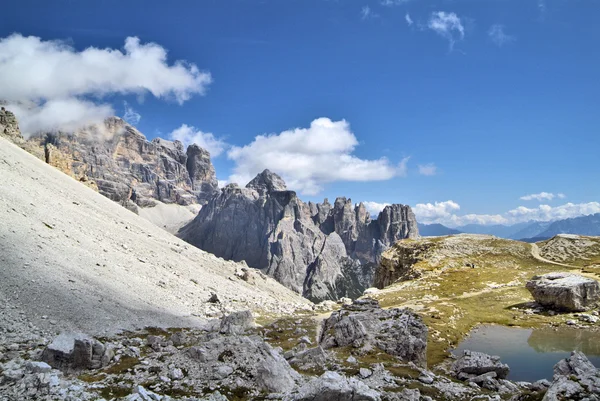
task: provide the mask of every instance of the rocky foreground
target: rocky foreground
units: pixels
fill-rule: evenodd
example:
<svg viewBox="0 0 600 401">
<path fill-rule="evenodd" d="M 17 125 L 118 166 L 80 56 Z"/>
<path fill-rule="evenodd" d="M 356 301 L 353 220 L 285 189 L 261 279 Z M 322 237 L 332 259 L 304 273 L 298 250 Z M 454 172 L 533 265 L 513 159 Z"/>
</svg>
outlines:
<svg viewBox="0 0 600 401">
<path fill-rule="evenodd" d="M 514 382 L 505 379 L 510 368 L 495 357 L 475 352 L 467 352 L 452 363 L 444 373 L 430 371 L 425 368 L 427 329 L 418 316 L 407 310 L 381 310 L 376 301 L 365 299 L 346 305 L 323 322 L 319 333 L 306 331 L 303 318 L 284 320 L 262 327 L 256 325 L 250 311 L 233 313 L 222 319 L 212 320 L 195 329 L 149 329 L 98 339 L 82 334 L 64 333 L 54 338 L 42 337 L 0 342 L 0 400 L 176 400 L 275 400 L 298 401 L 357 400 L 369 401 L 390 400 L 517 400 L 542 399 L 547 401 L 573 399 L 600 400 L 600 371 L 590 364 L 585 355 L 576 352 L 556 365 L 553 381 L 542 380 L 536 383 Z"/>
</svg>

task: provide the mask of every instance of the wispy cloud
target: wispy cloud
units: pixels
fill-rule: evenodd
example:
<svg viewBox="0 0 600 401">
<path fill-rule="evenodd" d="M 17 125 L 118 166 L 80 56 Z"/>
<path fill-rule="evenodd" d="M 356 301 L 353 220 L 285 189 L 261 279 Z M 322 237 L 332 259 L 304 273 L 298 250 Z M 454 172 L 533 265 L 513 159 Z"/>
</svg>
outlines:
<svg viewBox="0 0 600 401">
<path fill-rule="evenodd" d="M 493 42 L 498 46 L 501 47 L 506 44 L 516 40 L 515 36 L 509 35 L 505 33 L 505 29 L 504 25 L 498 24 L 493 24 L 488 31 L 488 35 Z"/>
<path fill-rule="evenodd" d="M 418 165 L 418 168 L 419 174 L 427 176 L 431 176 L 436 175 L 437 171 L 437 168 L 434 163 L 427 163 L 429 164 L 422 165 Z"/>
<path fill-rule="evenodd" d="M 460 18 L 453 12 L 448 13 L 443 11 L 432 12 L 427 27 L 449 41 L 450 46 L 450 50 L 453 50 L 456 41 L 464 39 L 465 35 L 465 30 Z"/>
<path fill-rule="evenodd" d="M 410 1 L 411 0 L 381 0 L 382 1 L 380 3 L 384 6 L 396 6 L 404 4 Z"/>
<path fill-rule="evenodd" d="M 414 22 L 411 17 L 409 13 L 406 13 L 405 18 L 406 21 L 409 26 L 412 26 Z"/>
<path fill-rule="evenodd" d="M 137 125 L 140 121 L 141 119 L 141 115 L 132 108 L 128 103 L 129 102 L 124 101 L 124 111 L 123 120 L 132 125 Z"/>
<path fill-rule="evenodd" d="M 556 198 L 560 199 L 564 199 L 566 196 L 565 194 L 561 193 L 556 194 L 547 192 L 542 192 L 535 194 L 531 194 L 520 197 L 521 200 L 528 201 L 536 200 L 540 202 L 545 201 L 550 201 Z"/>
<path fill-rule="evenodd" d="M 367 5 L 368 6 L 363 6 L 360 13 L 361 15 L 362 20 L 370 19 L 379 17 L 380 16 L 376 13 Z"/>
</svg>

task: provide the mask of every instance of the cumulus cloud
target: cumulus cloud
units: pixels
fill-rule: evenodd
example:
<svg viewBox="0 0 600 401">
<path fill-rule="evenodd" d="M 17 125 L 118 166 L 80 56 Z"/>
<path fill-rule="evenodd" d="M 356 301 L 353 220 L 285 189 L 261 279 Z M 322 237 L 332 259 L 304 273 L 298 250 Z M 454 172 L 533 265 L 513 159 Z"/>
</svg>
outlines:
<svg viewBox="0 0 600 401">
<path fill-rule="evenodd" d="M 427 176 L 432 176 L 436 174 L 437 172 L 437 168 L 434 163 L 430 163 L 428 164 L 422 165 L 418 165 L 418 168 L 419 174 Z"/>
<path fill-rule="evenodd" d="M 476 214 L 458 215 L 456 212 L 460 209 L 460 205 L 450 200 L 445 202 L 439 202 L 423 204 L 417 204 L 413 209 L 418 221 L 427 224 L 438 223 L 453 227 L 469 224 L 477 224 L 486 225 L 501 224 L 508 225 L 531 221 L 553 221 L 593 214 L 600 213 L 600 202 L 593 202 L 577 204 L 569 203 L 554 207 L 547 205 L 541 205 L 535 208 L 529 208 L 521 206 L 502 214 Z"/>
<path fill-rule="evenodd" d="M 200 71 L 196 65 L 181 61 L 177 61 L 170 65 L 167 60 L 167 51 L 158 44 L 150 43 L 143 44 L 137 37 L 127 37 L 123 49 L 101 49 L 92 47 L 79 51 L 63 41 L 43 40 L 38 37 L 14 34 L 0 40 L 0 85 L 2 96 L 11 106 L 27 103 L 29 111 L 18 116 L 23 126 L 41 129 L 68 129 L 89 124 L 88 115 L 96 116 L 111 107 L 100 103 L 103 96 L 114 94 L 135 94 L 141 97 L 148 93 L 160 99 L 171 99 L 181 104 L 197 93 L 203 95 L 211 81 L 210 73 Z M 60 105 L 64 106 L 75 105 L 74 109 L 67 108 L 62 110 L 64 114 L 53 119 L 44 111 Z M 31 115 L 36 116 L 36 122 L 26 121 Z M 24 134 L 31 134 L 30 128 L 26 128 Z M 47 126 L 40 126 L 40 122 L 48 122 Z M 63 126 L 63 120 L 69 123 Z"/>
<path fill-rule="evenodd" d="M 412 26 L 414 22 L 413 21 L 409 13 L 406 13 L 405 18 L 405 20 L 409 26 Z"/>
<path fill-rule="evenodd" d="M 362 202 L 371 216 L 376 216 L 387 206 L 392 205 L 389 203 L 381 203 L 369 201 Z"/>
<path fill-rule="evenodd" d="M 493 24 L 488 31 L 488 35 L 495 44 L 500 47 L 515 40 L 515 37 L 505 33 L 505 27 L 500 24 Z"/>
<path fill-rule="evenodd" d="M 555 198 L 563 199 L 567 196 L 565 194 L 561 193 L 556 194 L 552 193 L 544 192 L 543 192 L 535 194 L 531 194 L 520 197 L 521 200 L 529 201 L 534 200 L 536 200 L 540 202 L 545 201 L 550 201 L 554 199 Z"/>
<path fill-rule="evenodd" d="M 370 160 L 362 159 L 352 154 L 359 142 L 345 120 L 333 121 L 328 118 L 320 118 L 313 121 L 308 128 L 297 128 L 285 131 L 278 134 L 259 135 L 249 144 L 242 147 L 234 146 L 228 152 L 228 158 L 236 163 L 229 181 L 244 185 L 256 175 L 267 168 L 281 175 L 286 181 L 289 187 L 304 194 L 315 195 L 321 191 L 325 183 L 337 181 L 373 181 L 386 180 L 406 174 L 408 158 L 404 158 L 400 163 L 394 164 L 385 158 Z"/>
<path fill-rule="evenodd" d="M 465 34 L 465 30 L 460 18 L 453 12 L 449 13 L 442 11 L 432 13 L 427 26 L 432 30 L 449 41 L 451 51 L 454 47 L 455 41 L 464 39 Z"/>
<path fill-rule="evenodd" d="M 413 211 L 420 222 L 429 223 L 449 218 L 452 214 L 460 209 L 460 205 L 452 200 L 447 200 L 449 201 L 421 204 L 417 204 L 413 209 Z"/>
<path fill-rule="evenodd" d="M 125 101 L 124 104 L 125 112 L 124 110 L 123 120 L 132 125 L 136 125 L 140 122 L 141 118 L 141 115 L 137 112 Z"/>
<path fill-rule="evenodd" d="M 192 144 L 196 144 L 202 148 L 208 150 L 212 157 L 217 157 L 226 150 L 229 146 L 224 140 L 216 137 L 211 133 L 206 133 L 186 124 L 182 124 L 181 126 L 170 133 L 169 138 L 173 140 L 180 140 L 186 147 Z"/>
</svg>

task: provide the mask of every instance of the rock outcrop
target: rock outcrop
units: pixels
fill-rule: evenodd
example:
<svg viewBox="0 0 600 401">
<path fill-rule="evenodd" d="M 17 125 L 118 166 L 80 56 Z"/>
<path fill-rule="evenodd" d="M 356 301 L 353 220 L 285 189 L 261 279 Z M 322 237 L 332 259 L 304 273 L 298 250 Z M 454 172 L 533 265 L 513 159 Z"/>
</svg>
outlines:
<svg viewBox="0 0 600 401">
<path fill-rule="evenodd" d="M 190 146 L 186 151 L 182 143 L 178 141 L 173 142 L 158 138 L 148 141 L 144 135 L 121 119 L 114 117 L 106 120 L 102 126 L 91 126 L 73 133 L 47 133 L 32 137 L 29 141 L 35 141 L 44 148 L 46 162 L 57 167 L 82 181 L 94 181 L 100 193 L 115 201 L 125 205 L 128 201 L 142 207 L 151 207 L 156 204 L 155 200 L 170 204 L 188 205 L 198 203 L 203 204 L 217 192 L 218 188 L 215 171 L 207 151 L 195 145 Z"/>
<path fill-rule="evenodd" d="M 600 284 L 595 280 L 577 274 L 564 272 L 555 272 L 539 276 L 534 276 L 526 285 L 527 288 L 538 303 L 546 307 L 558 310 L 577 312 L 587 310 L 599 304 L 600 302 Z"/>
<path fill-rule="evenodd" d="M 199 248 L 229 260 L 244 261 L 251 267 L 261 269 L 289 288 L 314 301 L 344 297 L 356 298 L 372 284 L 374 267 L 379 261 L 382 253 L 397 240 L 418 237 L 418 230 L 414 215 L 410 207 L 402 205 L 387 206 L 380 214 L 378 220 L 372 220 L 363 204 L 354 207 L 350 199 L 338 198 L 332 206 L 326 199 L 323 204 L 303 203 L 293 191 L 288 191 L 282 178 L 266 169 L 243 188 L 231 183 L 204 206 L 196 218 L 178 233 L 181 238 Z"/>
<path fill-rule="evenodd" d="M 343 347 L 350 346 L 364 352 L 368 352 L 379 349 L 406 362 L 412 362 L 421 366 L 426 366 L 427 328 L 419 316 L 407 309 L 382 309 L 377 301 L 370 299 L 360 299 L 349 305 L 343 306 L 341 310 L 332 313 L 330 317 L 323 322 L 319 342 L 324 348 Z"/>
<path fill-rule="evenodd" d="M 103 195 L 133 211 L 139 207 L 151 207 L 157 205 L 156 201 L 168 204 L 188 205 L 195 204 L 203 205 L 218 192 L 218 184 L 214 167 L 211 162 L 209 152 L 193 144 L 186 150 L 180 141 L 173 142 L 158 138 L 148 141 L 144 135 L 121 119 L 116 117 L 106 119 L 103 124 L 92 125 L 73 132 L 59 132 L 39 133 L 26 140 L 22 137 L 14 114 L 7 110 L 0 110 L 0 134 L 51 165 L 98 191 Z"/>
<path fill-rule="evenodd" d="M 505 379 L 510 371 L 509 366 L 500 362 L 500 358 L 497 356 L 492 356 L 479 352 L 465 350 L 462 356 L 457 359 L 452 366 L 452 369 L 457 377 L 462 380 L 469 378 L 473 378 L 477 376 L 493 373 L 493 378 Z"/>
<path fill-rule="evenodd" d="M 596 369 L 582 352 L 574 351 L 569 358 L 562 360 L 555 365 L 553 381 L 550 387 L 544 396 L 543 401 L 574 400 L 583 400 L 596 401 L 600 400 L 600 369 Z"/>
</svg>

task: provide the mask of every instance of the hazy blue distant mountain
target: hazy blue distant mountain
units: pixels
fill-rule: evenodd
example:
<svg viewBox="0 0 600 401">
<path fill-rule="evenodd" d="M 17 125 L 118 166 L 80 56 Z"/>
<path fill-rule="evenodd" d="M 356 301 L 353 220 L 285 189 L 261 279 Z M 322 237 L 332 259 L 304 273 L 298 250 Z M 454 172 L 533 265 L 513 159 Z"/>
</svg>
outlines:
<svg viewBox="0 0 600 401">
<path fill-rule="evenodd" d="M 595 236 L 600 236 L 600 213 L 597 214 L 562 220 L 551 223 L 546 230 L 537 235 L 537 237 L 552 237 L 558 234 L 573 234 Z"/>
<path fill-rule="evenodd" d="M 420 224 L 419 222 L 418 226 L 419 234 L 422 236 L 443 236 L 450 235 L 459 234 L 462 232 L 457 230 L 449 228 L 441 224 Z"/>
<path fill-rule="evenodd" d="M 498 237 L 505 238 L 512 238 L 512 235 L 520 231 L 530 224 L 530 221 L 525 223 L 520 223 L 513 225 L 509 226 L 503 225 L 489 225 L 471 224 L 459 227 L 456 227 L 456 229 L 464 233 L 483 234 L 493 235 Z"/>
<path fill-rule="evenodd" d="M 511 239 L 522 240 L 520 239 L 536 238 L 550 226 L 553 222 L 541 222 L 536 221 L 530 222 L 527 226 L 515 233 L 510 236 Z"/>
</svg>

